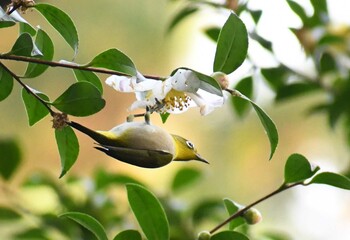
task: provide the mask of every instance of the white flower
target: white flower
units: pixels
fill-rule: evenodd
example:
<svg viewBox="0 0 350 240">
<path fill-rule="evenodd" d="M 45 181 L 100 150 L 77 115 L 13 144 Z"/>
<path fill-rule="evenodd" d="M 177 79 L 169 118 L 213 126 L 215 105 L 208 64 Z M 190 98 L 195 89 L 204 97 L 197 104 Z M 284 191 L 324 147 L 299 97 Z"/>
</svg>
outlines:
<svg viewBox="0 0 350 240">
<path fill-rule="evenodd" d="M 191 107 L 199 107 L 201 115 L 207 115 L 217 107 L 221 107 L 224 102 L 223 96 L 219 96 L 211 93 L 208 91 L 201 89 L 202 83 L 201 81 L 193 71 L 184 69 L 178 69 L 174 75 L 163 81 L 159 80 L 145 78 L 142 74 L 139 73 L 135 76 L 131 77 L 119 76 L 114 75 L 106 79 L 106 84 L 121 92 L 135 92 L 137 100 L 131 105 L 130 110 L 149 107 L 153 111 L 164 113 L 164 112 L 179 113 L 184 111 Z"/>
</svg>

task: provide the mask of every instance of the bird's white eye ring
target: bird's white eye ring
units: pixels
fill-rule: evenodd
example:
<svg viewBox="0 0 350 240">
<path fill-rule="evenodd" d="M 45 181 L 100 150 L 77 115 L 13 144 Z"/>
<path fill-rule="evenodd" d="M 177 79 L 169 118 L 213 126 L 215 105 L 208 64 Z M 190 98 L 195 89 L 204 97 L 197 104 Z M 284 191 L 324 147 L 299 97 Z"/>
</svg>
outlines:
<svg viewBox="0 0 350 240">
<path fill-rule="evenodd" d="M 186 142 L 187 146 L 191 149 L 194 149 L 194 144 L 190 141 L 187 140 Z"/>
</svg>

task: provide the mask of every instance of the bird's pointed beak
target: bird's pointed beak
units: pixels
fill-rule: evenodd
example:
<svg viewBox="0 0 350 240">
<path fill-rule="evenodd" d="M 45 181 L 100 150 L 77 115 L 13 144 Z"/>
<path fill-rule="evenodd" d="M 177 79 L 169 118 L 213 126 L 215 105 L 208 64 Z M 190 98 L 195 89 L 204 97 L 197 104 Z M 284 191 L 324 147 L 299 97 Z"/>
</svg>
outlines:
<svg viewBox="0 0 350 240">
<path fill-rule="evenodd" d="M 200 155 L 201 154 L 196 153 L 196 159 L 195 160 L 203 162 L 207 164 L 209 164 L 209 162 Z"/>
</svg>

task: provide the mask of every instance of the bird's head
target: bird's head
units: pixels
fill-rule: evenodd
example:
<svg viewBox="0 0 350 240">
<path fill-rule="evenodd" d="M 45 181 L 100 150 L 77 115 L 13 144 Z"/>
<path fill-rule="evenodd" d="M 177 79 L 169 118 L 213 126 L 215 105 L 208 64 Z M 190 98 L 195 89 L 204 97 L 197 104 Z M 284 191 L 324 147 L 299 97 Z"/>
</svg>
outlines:
<svg viewBox="0 0 350 240">
<path fill-rule="evenodd" d="M 180 136 L 176 135 L 172 135 L 173 139 L 174 139 L 175 151 L 175 156 L 173 160 L 174 161 L 186 161 L 195 160 L 200 161 L 206 163 L 210 163 L 202 157 L 200 155 L 192 142 Z"/>
</svg>

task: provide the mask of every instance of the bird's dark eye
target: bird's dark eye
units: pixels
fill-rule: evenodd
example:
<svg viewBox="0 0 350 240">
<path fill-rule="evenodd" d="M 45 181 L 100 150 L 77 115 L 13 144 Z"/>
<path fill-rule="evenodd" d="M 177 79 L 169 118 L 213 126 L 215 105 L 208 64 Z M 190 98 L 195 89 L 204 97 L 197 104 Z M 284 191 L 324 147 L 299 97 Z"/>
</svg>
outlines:
<svg viewBox="0 0 350 240">
<path fill-rule="evenodd" d="M 192 142 L 188 141 L 186 141 L 187 146 L 191 149 L 194 149 L 194 144 Z"/>
</svg>

